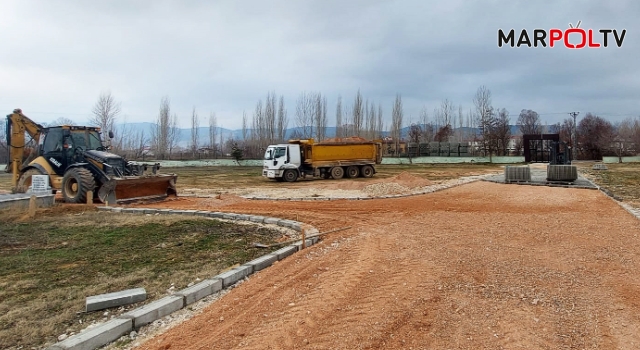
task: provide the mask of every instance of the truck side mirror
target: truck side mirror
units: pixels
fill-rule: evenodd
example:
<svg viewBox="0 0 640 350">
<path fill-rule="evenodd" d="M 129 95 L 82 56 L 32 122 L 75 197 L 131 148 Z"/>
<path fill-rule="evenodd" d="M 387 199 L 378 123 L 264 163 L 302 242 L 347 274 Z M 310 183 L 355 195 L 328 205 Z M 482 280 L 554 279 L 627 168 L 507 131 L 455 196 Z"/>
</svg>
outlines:
<svg viewBox="0 0 640 350">
<path fill-rule="evenodd" d="M 114 133 L 111 131 L 109 131 L 108 134 L 109 138 L 112 139 L 114 138 Z"/>
</svg>

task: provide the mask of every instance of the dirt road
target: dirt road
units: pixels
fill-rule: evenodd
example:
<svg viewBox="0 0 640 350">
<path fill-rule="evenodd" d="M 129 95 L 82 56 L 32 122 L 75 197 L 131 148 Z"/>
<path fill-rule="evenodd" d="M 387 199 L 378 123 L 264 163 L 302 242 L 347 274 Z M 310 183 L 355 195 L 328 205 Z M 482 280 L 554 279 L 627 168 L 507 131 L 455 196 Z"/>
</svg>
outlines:
<svg viewBox="0 0 640 350">
<path fill-rule="evenodd" d="M 213 304 L 201 314 L 142 345 L 142 349 L 433 349 L 455 348 L 470 349 L 552 349 L 569 348 L 630 349 L 640 347 L 640 222 L 598 191 L 477 182 L 428 195 L 388 200 L 312 202 L 282 202 L 231 200 L 226 205 L 192 198 L 154 205 L 274 215 L 308 222 L 323 230 L 352 225 L 353 229 L 328 235 L 323 241 L 260 272 Z"/>
</svg>

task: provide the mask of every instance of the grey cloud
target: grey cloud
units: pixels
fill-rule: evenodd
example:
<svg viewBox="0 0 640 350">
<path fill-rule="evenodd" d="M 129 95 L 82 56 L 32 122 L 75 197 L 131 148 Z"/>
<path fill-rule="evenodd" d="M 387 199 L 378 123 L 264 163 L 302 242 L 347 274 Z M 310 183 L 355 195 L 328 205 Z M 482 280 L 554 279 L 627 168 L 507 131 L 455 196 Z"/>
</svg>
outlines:
<svg viewBox="0 0 640 350">
<path fill-rule="evenodd" d="M 6 20 L 0 23 L 0 39 L 7 54 L 0 55 L 0 107 L 8 111 L 16 107 L 37 112 L 69 113 L 81 119 L 88 114 L 100 91 L 111 90 L 122 103 L 129 120 L 153 121 L 161 96 L 171 97 L 173 110 L 186 120 L 194 105 L 201 116 L 215 110 L 225 127 L 239 127 L 242 111 L 253 112 L 256 101 L 272 91 L 285 96 L 291 118 L 300 91 L 320 91 L 329 97 L 329 116 L 333 115 L 338 94 L 348 105 L 359 87 L 365 97 L 382 105 L 388 120 L 395 93 L 403 94 L 407 115 L 417 116 L 424 105 L 430 113 L 445 97 L 469 110 L 477 87 L 484 84 L 492 90 L 495 106 L 508 108 L 513 118 L 523 107 L 549 113 L 563 113 L 574 110 L 610 113 L 612 118 L 625 114 L 640 115 L 636 97 L 640 91 L 635 62 L 639 52 L 637 41 L 640 30 L 636 18 L 640 8 L 638 1 L 447 1 L 269 1 L 67 1 L 63 4 L 44 1 L 5 1 Z M 564 48 L 497 48 L 497 29 L 566 28 L 580 19 L 584 28 L 628 29 L 623 48 L 568 50 Z M 61 116 L 54 113 L 33 115 L 43 121 Z M 549 123 L 564 118 L 563 114 L 547 114 Z"/>
</svg>

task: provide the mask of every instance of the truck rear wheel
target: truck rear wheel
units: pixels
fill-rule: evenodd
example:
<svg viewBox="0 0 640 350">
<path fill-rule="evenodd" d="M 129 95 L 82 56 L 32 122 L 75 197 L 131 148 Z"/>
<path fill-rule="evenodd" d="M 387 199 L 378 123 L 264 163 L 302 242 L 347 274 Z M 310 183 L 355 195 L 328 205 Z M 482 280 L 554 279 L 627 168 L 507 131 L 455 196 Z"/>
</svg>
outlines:
<svg viewBox="0 0 640 350">
<path fill-rule="evenodd" d="M 88 170 L 84 168 L 72 168 L 64 174 L 62 182 L 62 194 L 65 202 L 70 203 L 82 203 L 86 202 L 86 195 L 88 191 L 94 191 L 96 186 L 93 174 Z"/>
<path fill-rule="evenodd" d="M 348 178 L 356 178 L 358 177 L 360 172 L 358 167 L 356 166 L 349 166 L 347 169 L 346 173 Z"/>
<path fill-rule="evenodd" d="M 374 170 L 372 166 L 368 165 L 364 165 L 361 169 L 361 176 L 365 178 L 369 178 L 373 177 L 374 173 Z"/>
<path fill-rule="evenodd" d="M 331 170 L 331 176 L 335 179 L 341 179 L 344 175 L 344 169 L 341 167 L 333 167 Z"/>
<path fill-rule="evenodd" d="M 288 169 L 284 171 L 283 175 L 283 179 L 288 182 L 294 182 L 298 179 L 298 175 L 297 171 L 290 169 Z"/>
</svg>

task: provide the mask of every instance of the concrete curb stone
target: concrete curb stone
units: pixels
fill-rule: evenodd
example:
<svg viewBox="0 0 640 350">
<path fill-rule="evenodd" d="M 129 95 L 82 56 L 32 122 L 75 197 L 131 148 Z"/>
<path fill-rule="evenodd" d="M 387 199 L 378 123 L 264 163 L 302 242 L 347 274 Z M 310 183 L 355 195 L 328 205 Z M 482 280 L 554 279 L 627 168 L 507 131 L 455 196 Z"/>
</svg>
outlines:
<svg viewBox="0 0 640 350">
<path fill-rule="evenodd" d="M 133 328 L 138 329 L 143 326 L 148 324 L 184 307 L 184 297 L 181 295 L 170 295 L 150 303 L 119 316 L 118 318 L 131 319 L 133 322 Z"/>
</svg>

